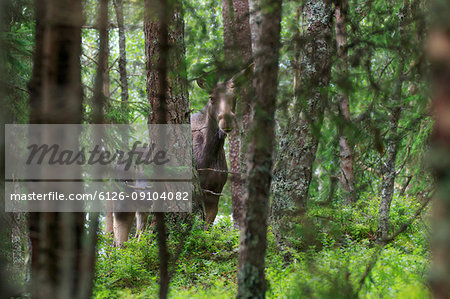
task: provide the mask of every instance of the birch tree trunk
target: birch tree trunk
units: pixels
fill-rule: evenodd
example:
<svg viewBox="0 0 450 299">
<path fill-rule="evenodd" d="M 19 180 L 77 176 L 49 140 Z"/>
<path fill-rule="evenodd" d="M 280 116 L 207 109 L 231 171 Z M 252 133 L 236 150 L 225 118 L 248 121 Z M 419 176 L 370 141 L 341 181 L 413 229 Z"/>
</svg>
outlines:
<svg viewBox="0 0 450 299">
<path fill-rule="evenodd" d="M 227 67 L 227 71 L 230 75 L 233 75 L 248 65 L 252 58 L 251 34 L 249 16 L 249 7 L 248 0 L 222 0 L 222 11 L 224 23 L 224 41 L 225 59 L 228 63 Z M 249 99 L 251 92 L 249 91 L 251 82 L 244 82 L 243 85 L 238 86 L 238 97 L 237 101 L 233 103 L 233 110 L 236 114 L 237 128 L 231 132 L 229 139 L 229 151 L 230 167 L 231 195 L 233 214 L 233 218 L 236 225 L 241 228 L 243 223 L 243 210 L 244 186 L 245 176 L 240 173 L 245 172 L 245 168 L 242 164 L 245 155 L 241 153 L 241 141 L 248 130 L 249 120 L 250 114 Z"/>
<path fill-rule="evenodd" d="M 245 200 L 245 208 L 244 225 L 241 235 L 238 281 L 238 291 L 237 298 L 264 298 L 266 289 L 265 270 L 265 255 L 267 244 L 267 222 L 272 171 L 272 156 L 275 138 L 274 129 L 275 122 L 274 118 L 276 103 L 278 80 L 278 65 L 280 41 L 281 0 L 264 0 L 260 2 L 261 12 L 261 20 L 256 37 L 255 74 L 254 80 L 255 96 L 252 102 L 254 114 L 252 119 L 249 143 L 248 178 L 248 196 Z"/>
</svg>

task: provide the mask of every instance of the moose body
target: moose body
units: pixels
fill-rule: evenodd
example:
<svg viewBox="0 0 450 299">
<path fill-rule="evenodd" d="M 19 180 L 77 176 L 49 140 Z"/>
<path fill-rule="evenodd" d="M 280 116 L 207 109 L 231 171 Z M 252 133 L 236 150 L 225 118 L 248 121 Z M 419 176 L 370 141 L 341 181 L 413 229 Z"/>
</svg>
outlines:
<svg viewBox="0 0 450 299">
<path fill-rule="evenodd" d="M 209 227 L 214 221 L 218 210 L 219 198 L 227 179 L 227 166 L 224 145 L 227 133 L 231 132 L 234 127 L 235 121 L 235 117 L 232 111 L 232 104 L 234 100 L 233 81 L 231 80 L 224 83 L 220 82 L 210 92 L 210 99 L 206 105 L 202 110 L 191 117 L 191 126 L 193 137 L 193 148 L 195 168 L 199 171 L 200 186 L 204 192 L 203 201 L 204 212 L 203 217 Z M 115 243 L 120 246 L 127 240 L 136 213 L 137 215 L 137 234 L 144 228 L 148 217 L 148 213 L 140 213 L 118 212 L 116 213 L 107 213 L 106 226 L 106 231 L 114 234 Z"/>
<path fill-rule="evenodd" d="M 204 217 L 208 225 L 212 224 L 217 214 L 218 206 L 220 195 L 227 180 L 227 166 L 224 145 L 227 134 L 233 129 L 235 119 L 232 111 L 233 91 L 232 83 L 228 82 L 226 83 L 219 83 L 213 91 L 209 101 L 202 111 L 195 114 L 191 117 L 191 127 L 193 132 L 194 158 L 195 166 L 198 171 L 200 180 L 200 185 L 204 193 L 204 197 L 203 201 L 205 213 Z"/>
</svg>

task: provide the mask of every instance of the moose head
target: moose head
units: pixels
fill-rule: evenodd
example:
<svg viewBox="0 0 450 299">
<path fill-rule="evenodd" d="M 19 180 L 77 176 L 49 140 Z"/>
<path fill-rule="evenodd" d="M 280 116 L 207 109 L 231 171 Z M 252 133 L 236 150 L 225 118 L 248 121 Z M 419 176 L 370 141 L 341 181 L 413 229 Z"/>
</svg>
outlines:
<svg viewBox="0 0 450 299">
<path fill-rule="evenodd" d="M 210 122 L 215 120 L 215 122 L 219 130 L 219 136 L 221 140 L 223 138 L 235 128 L 236 124 L 235 114 L 233 112 L 236 101 L 236 94 L 237 90 L 236 85 L 240 86 L 243 84 L 248 84 L 249 78 L 253 71 L 253 64 L 236 74 L 228 80 L 224 82 L 212 83 L 213 80 L 208 80 L 207 76 L 197 80 L 198 86 L 207 91 L 210 96 L 209 100 L 204 109 Z"/>
<path fill-rule="evenodd" d="M 235 125 L 235 115 L 232 110 L 235 100 L 234 85 L 233 81 L 229 81 L 225 82 L 219 82 L 212 91 L 210 95 L 210 98 L 206 106 L 206 111 L 208 115 L 212 120 L 216 120 L 219 131 L 219 138 L 223 138 L 234 129 Z"/>
<path fill-rule="evenodd" d="M 209 93 L 209 100 L 203 110 L 206 115 L 205 120 L 211 130 L 214 127 L 218 129 L 219 139 L 224 139 L 235 127 L 235 115 L 233 112 L 233 107 L 236 99 L 235 94 L 233 78 L 225 82 L 219 82 L 213 85 L 212 87 L 205 83 L 205 81 L 197 80 L 197 85 Z"/>
</svg>

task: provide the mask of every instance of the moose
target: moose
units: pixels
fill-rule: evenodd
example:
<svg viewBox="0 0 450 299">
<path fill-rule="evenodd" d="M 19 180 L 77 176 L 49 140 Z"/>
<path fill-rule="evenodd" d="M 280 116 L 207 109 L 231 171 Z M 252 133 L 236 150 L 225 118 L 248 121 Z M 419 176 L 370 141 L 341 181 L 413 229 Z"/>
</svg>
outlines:
<svg viewBox="0 0 450 299">
<path fill-rule="evenodd" d="M 198 80 L 197 83 L 200 87 L 206 89 L 210 95 L 210 99 L 204 108 L 197 113 L 191 116 L 191 126 L 193 138 L 193 145 L 194 161 L 195 167 L 198 171 L 200 182 L 200 186 L 204 193 L 202 201 L 203 211 L 202 215 L 208 227 L 214 222 L 218 211 L 218 205 L 220 196 L 227 179 L 228 173 L 224 145 L 227 134 L 233 130 L 236 122 L 232 107 L 235 98 L 234 85 L 236 76 L 227 81 L 218 83 L 212 88 L 208 88 L 207 85 Z M 120 245 L 128 240 L 128 236 L 136 213 L 137 234 L 144 229 L 148 217 L 148 213 L 116 212 L 118 213 L 107 213 L 106 218 L 106 232 L 113 233 L 115 243 Z M 238 74 L 240 76 L 242 72 Z"/>
</svg>

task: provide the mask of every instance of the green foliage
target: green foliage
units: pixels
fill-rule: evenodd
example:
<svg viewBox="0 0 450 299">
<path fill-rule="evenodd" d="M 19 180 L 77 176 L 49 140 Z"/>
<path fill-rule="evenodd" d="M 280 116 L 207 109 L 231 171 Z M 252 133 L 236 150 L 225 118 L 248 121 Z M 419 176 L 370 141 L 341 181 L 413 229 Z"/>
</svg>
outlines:
<svg viewBox="0 0 450 299">
<path fill-rule="evenodd" d="M 291 247 L 280 248 L 270 230 L 268 236 L 268 249 L 266 259 L 266 274 L 268 282 L 267 298 L 353 298 L 360 286 L 360 280 L 377 250 L 372 244 L 376 221 L 378 199 L 368 197 L 360 202 L 354 209 L 335 206 L 328 208 L 319 205 L 311 207 L 309 215 L 315 228 L 316 241 L 305 250 L 296 250 Z M 236 282 L 239 241 L 239 231 L 235 230 L 229 217 L 222 216 L 208 232 L 202 228 L 202 223 L 196 222 L 184 245 L 179 259 L 175 264 L 170 290 L 170 298 L 230 298 L 235 296 L 237 288 Z M 429 265 L 429 251 L 426 232 L 427 222 L 420 219 L 413 223 L 409 229 L 377 256 L 377 261 L 364 282 L 359 293 L 359 298 L 428 298 L 429 294 L 426 285 L 426 277 Z M 94 294 L 94 298 L 154 298 L 158 291 L 158 259 L 156 237 L 154 233 L 149 232 L 142 235 L 140 240 L 130 239 L 122 249 L 111 247 L 112 240 L 102 235 L 99 243 Z M 414 213 L 418 203 L 402 198 L 395 198 L 391 213 L 394 230 Z M 177 232 L 172 228 L 168 236 L 169 250 L 173 253 L 183 233 Z"/>
<path fill-rule="evenodd" d="M 3 22 L 7 22 L 5 31 L 0 33 L 1 43 L 4 48 L 1 52 L 2 56 L 0 59 L 6 73 L 1 76 L 6 89 L 6 98 L 5 100 L 6 106 L 1 108 L 8 111 L 5 115 L 7 116 L 6 123 L 27 123 L 29 118 L 28 115 L 28 100 L 29 94 L 27 86 L 31 76 L 31 63 L 32 49 L 34 42 L 34 27 L 33 14 L 30 1 L 25 1 L 8 1 L 10 6 L 6 16 L 6 20 L 0 20 Z"/>
<path fill-rule="evenodd" d="M 404 1 L 360 1 L 350 0 L 348 17 L 349 69 L 345 76 L 335 66 L 341 61 L 333 51 L 331 84 L 326 88 L 329 96 L 320 133 L 307 213 L 304 217 L 291 218 L 284 232 L 289 243 L 281 245 L 269 229 L 266 263 L 269 298 L 353 298 L 360 287 L 360 281 L 376 251 L 375 238 L 380 197 L 380 189 L 387 138 L 390 134 L 388 123 L 390 111 L 397 106 L 402 108 L 399 124 L 399 147 L 395 193 L 390 212 L 391 235 L 410 219 L 420 205 L 417 194 L 428 189 L 432 181 L 423 161 L 432 124 L 427 112 L 426 65 L 421 45 L 424 39 L 426 9 L 423 1 L 414 1 L 409 15 L 404 15 Z M 178 260 L 173 268 L 170 298 L 230 298 L 235 296 L 239 241 L 239 231 L 235 230 L 231 221 L 230 185 L 226 184 L 220 203 L 219 220 L 209 231 L 203 230 L 203 224 L 197 222 L 184 243 Z M 378 255 L 376 262 L 364 281 L 359 294 L 359 298 L 429 298 L 426 282 L 429 256 L 428 214 L 424 213 Z M 122 249 L 112 247 L 112 240 L 102 234 L 98 243 L 94 298 L 154 298 L 158 292 L 159 266 L 156 235 L 151 231 L 142 235 L 140 240 L 132 239 Z M 221 1 L 207 0 L 194 1 L 184 0 L 186 61 L 191 109 L 195 112 L 203 108 L 210 95 L 196 84 L 197 77 L 206 80 L 210 86 L 224 79 L 223 30 Z M 117 60 L 119 55 L 118 30 L 111 27 L 109 44 L 110 94 L 105 108 L 106 120 L 111 123 L 146 122 L 149 111 L 146 95 L 145 40 L 142 28 L 144 11 L 143 0 L 124 1 L 128 79 L 130 98 L 126 111 L 122 110 Z M 6 74 L 8 122 L 27 123 L 29 110 L 27 84 L 31 76 L 34 29 L 33 11 L 30 0 L 9 1 L 5 31 L 1 35 L 3 50 L 1 58 Z M 288 123 L 288 112 L 293 102 L 294 75 L 298 58 L 297 36 L 302 33 L 299 1 L 284 1 L 283 10 L 277 117 L 277 129 L 280 133 Z M 98 33 L 95 29 L 98 1 L 86 0 L 84 6 L 87 27 L 82 29 L 83 53 L 81 58 L 84 95 L 85 121 L 89 123 L 90 118 L 98 52 Z M 354 205 L 343 205 L 344 195 L 336 179 L 340 176 L 338 130 L 339 125 L 354 146 L 357 201 Z M 349 94 L 352 121 L 344 124 L 338 116 L 338 94 Z M 168 239 L 170 253 L 174 254 L 184 236 L 176 227 L 171 227 Z M 115 11 L 110 4 L 110 23 L 115 24 Z M 396 87 L 401 80 L 400 97 L 396 98 Z"/>
<path fill-rule="evenodd" d="M 172 292 L 189 292 L 191 288 L 193 292 L 197 292 L 197 287 L 205 290 L 216 287 L 220 289 L 224 288 L 236 289 L 229 286 L 235 284 L 237 254 L 239 236 L 237 231 L 233 229 L 230 218 L 223 218 L 211 230 L 205 231 L 202 223 L 195 223 L 193 231 L 186 240 L 181 254 L 173 269 L 174 275 L 172 282 Z M 95 298 L 129 297 L 123 294 L 132 294 L 138 298 L 147 298 L 155 295 L 158 288 L 158 253 L 156 236 L 152 231 L 142 235 L 140 240 L 132 239 L 126 243 L 124 248 L 112 247 L 112 239 L 101 235 L 98 246 L 98 258 L 96 267 Z M 169 235 L 169 248 L 172 253 L 176 250 L 178 244 L 183 234 L 173 229 Z M 123 293 L 123 289 L 129 289 L 128 293 Z"/>
<path fill-rule="evenodd" d="M 296 274 L 291 278 L 293 282 L 287 291 L 285 297 L 290 298 L 356 298 L 360 280 L 376 249 L 368 247 L 366 243 L 349 242 L 346 246 L 334 249 L 328 248 L 316 253 L 311 253 L 303 260 L 299 261 L 292 271 Z M 360 292 L 358 298 L 378 298 L 382 297 L 395 298 L 428 298 L 429 294 L 423 279 L 428 270 L 428 264 L 427 257 L 417 254 L 408 255 L 398 249 L 391 247 L 381 252 L 377 262 L 366 279 Z"/>
<path fill-rule="evenodd" d="M 220 72 L 216 72 L 223 64 L 223 35 L 222 12 L 221 1 L 207 0 L 199 1 L 183 1 L 185 12 L 185 32 L 186 54 L 186 64 L 188 68 L 188 72 L 190 103 L 191 108 L 196 112 L 202 109 L 209 99 L 209 95 L 207 91 L 199 87 L 195 82 L 197 77 L 206 78 L 208 85 L 212 85 L 219 80 Z"/>
</svg>

